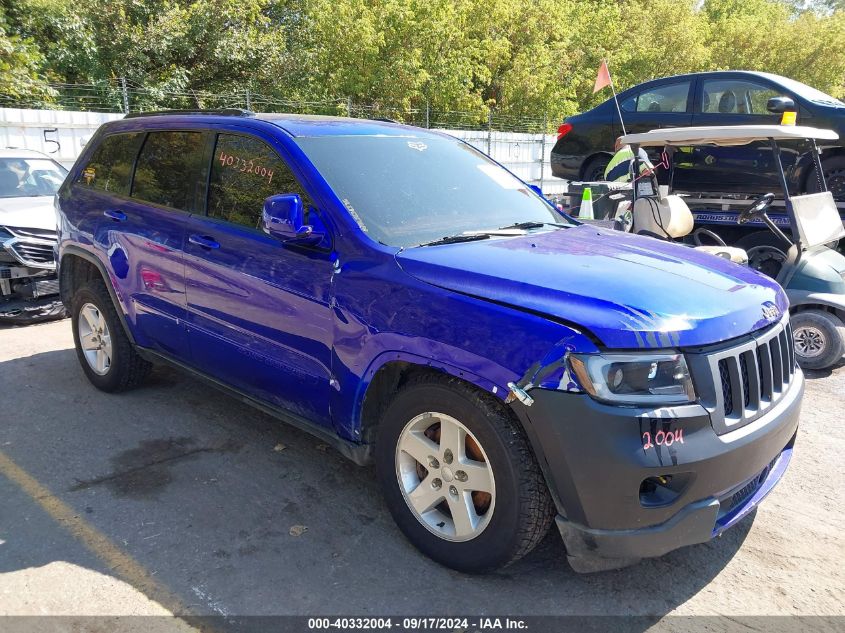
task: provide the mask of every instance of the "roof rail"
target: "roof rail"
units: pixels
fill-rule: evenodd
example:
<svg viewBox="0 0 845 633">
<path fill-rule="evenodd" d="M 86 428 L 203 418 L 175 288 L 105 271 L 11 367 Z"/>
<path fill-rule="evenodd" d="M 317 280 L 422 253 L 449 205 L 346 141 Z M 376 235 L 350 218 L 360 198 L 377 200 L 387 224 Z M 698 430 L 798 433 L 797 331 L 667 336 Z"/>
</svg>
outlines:
<svg viewBox="0 0 845 633">
<path fill-rule="evenodd" d="M 222 109 L 180 109 L 156 111 L 127 113 L 124 118 L 133 118 L 155 116 L 180 115 L 209 115 L 222 116 L 245 117 L 254 117 L 254 112 L 248 110 L 235 108 L 224 108 Z"/>
</svg>

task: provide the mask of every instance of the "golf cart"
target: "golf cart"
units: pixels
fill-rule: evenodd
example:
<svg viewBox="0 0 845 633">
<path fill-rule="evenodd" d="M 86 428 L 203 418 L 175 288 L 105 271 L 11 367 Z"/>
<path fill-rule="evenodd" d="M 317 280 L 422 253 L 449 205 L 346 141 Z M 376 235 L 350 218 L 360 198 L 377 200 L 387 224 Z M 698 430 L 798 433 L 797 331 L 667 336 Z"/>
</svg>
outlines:
<svg viewBox="0 0 845 633">
<path fill-rule="evenodd" d="M 774 277 L 785 290 L 789 299 L 796 358 L 801 367 L 807 369 L 823 369 L 840 361 L 845 353 L 845 257 L 834 249 L 837 241 L 845 236 L 845 230 L 832 195 L 820 175 L 820 193 L 790 196 L 782 164 L 778 141 L 809 140 L 818 175 L 822 173 L 817 140 L 836 140 L 838 136 L 834 131 L 796 126 L 768 125 L 668 128 L 624 136 L 623 142 L 631 146 L 636 157 L 640 147 L 663 147 L 668 156 L 664 164 L 673 165 L 672 154 L 677 148 L 701 145 L 736 146 L 758 141 L 768 142 L 778 167 L 789 230 L 787 234 L 765 213 L 775 199 L 774 192 L 761 195 L 738 215 L 738 223 L 763 222 L 783 244 L 785 256 L 773 269 L 769 261 L 754 267 Z M 670 170 L 669 187 L 660 187 L 650 178 L 637 178 L 632 194 L 632 203 L 617 215 L 617 227 L 664 240 L 680 239 L 689 236 L 695 247 L 746 265 L 749 257 L 742 249 L 729 246 L 712 231 L 700 228 L 693 232 L 694 217 L 682 196 L 670 195 L 672 175 Z M 638 158 L 633 166 L 633 173 L 639 174 Z"/>
</svg>

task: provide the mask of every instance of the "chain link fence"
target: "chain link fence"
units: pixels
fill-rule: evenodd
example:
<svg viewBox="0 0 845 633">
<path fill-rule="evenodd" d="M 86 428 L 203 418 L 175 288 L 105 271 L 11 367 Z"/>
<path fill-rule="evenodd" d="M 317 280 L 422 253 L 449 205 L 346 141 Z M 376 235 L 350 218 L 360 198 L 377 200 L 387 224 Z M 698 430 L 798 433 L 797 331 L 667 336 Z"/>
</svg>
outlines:
<svg viewBox="0 0 845 633">
<path fill-rule="evenodd" d="M 461 111 L 437 109 L 426 103 L 419 107 L 405 108 L 375 103 L 365 104 L 357 103 L 350 97 L 320 100 L 287 100 L 246 89 L 229 93 L 214 93 L 205 91 L 152 89 L 136 85 L 122 78 L 107 82 L 86 84 L 66 83 L 49 83 L 49 96 L 0 94 L 0 108 L 47 109 L 111 113 L 124 113 L 176 109 L 242 109 L 266 113 L 291 113 L 328 115 L 375 119 L 389 119 L 422 127 L 474 130 L 488 128 L 497 131 L 532 133 L 551 132 L 547 116 L 514 116 L 483 107 L 473 111 Z"/>
</svg>

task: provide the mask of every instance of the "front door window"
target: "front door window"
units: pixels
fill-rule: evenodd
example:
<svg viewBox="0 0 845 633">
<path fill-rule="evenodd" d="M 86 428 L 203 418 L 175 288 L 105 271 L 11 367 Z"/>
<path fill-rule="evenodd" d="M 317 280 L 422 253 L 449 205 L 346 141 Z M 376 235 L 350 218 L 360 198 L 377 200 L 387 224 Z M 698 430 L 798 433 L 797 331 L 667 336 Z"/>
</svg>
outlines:
<svg viewBox="0 0 845 633">
<path fill-rule="evenodd" d="M 725 79 L 716 79 L 703 81 L 702 103 L 701 110 L 703 114 L 756 115 L 771 115 L 767 110 L 767 103 L 770 98 L 780 96 L 785 96 L 782 92 L 766 86 L 745 80 Z"/>
</svg>

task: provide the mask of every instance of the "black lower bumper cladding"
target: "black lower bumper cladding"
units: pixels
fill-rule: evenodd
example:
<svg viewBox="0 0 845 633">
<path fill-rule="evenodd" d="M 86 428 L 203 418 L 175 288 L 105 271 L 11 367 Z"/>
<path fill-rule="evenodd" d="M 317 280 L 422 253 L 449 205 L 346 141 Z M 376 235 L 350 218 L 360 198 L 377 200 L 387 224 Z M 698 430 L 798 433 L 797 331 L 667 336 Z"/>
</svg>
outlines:
<svg viewBox="0 0 845 633">
<path fill-rule="evenodd" d="M 708 412 L 700 403 L 654 410 L 604 405 L 586 395 L 532 388 L 533 406 L 512 404 L 533 444 L 558 509 L 557 525 L 566 546 L 569 560 L 576 571 L 595 571 L 626 566 L 643 558 L 660 556 L 677 548 L 708 541 L 750 514 L 781 478 L 789 462 L 797 430 L 804 379 L 799 373 L 782 399 L 763 416 L 733 433 L 716 435 Z"/>
</svg>

